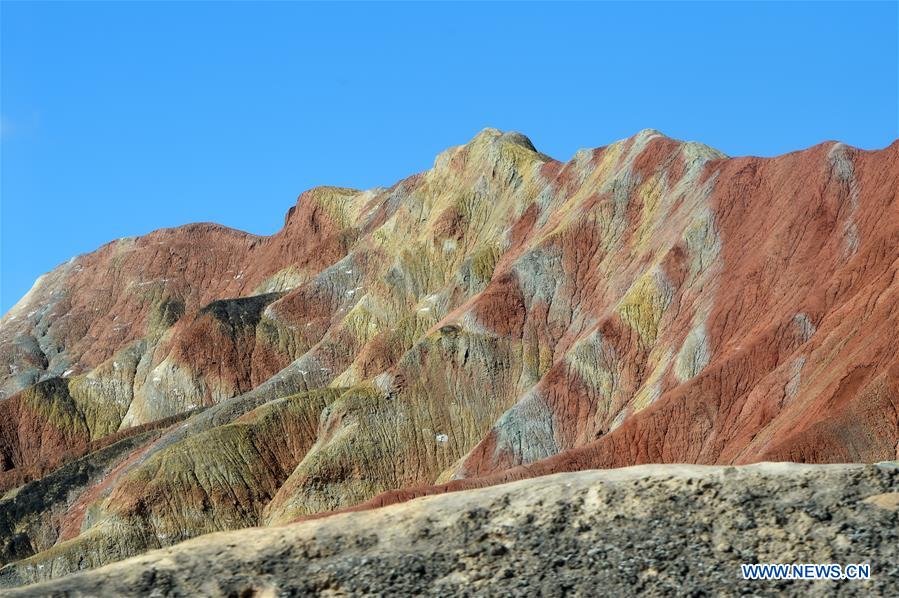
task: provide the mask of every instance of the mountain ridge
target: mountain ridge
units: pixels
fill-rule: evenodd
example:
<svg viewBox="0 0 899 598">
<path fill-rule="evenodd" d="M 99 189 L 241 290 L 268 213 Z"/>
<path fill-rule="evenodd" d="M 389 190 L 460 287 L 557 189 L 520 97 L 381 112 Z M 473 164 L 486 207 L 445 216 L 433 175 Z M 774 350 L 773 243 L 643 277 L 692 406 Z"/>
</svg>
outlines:
<svg viewBox="0 0 899 598">
<path fill-rule="evenodd" d="M 285 214 L 285 224 L 277 231 L 269 235 L 255 233 L 213 221 L 201 221 L 154 229 L 142 234 L 117 238 L 101 245 L 96 249 L 75 255 L 53 268 L 51 272 L 71 261 L 98 251 L 109 245 L 142 237 L 165 233 L 188 232 L 194 228 L 204 228 L 229 232 L 258 239 L 265 239 L 275 236 L 281 232 L 304 195 L 319 190 L 339 190 L 357 194 L 367 191 L 375 191 L 394 187 L 404 181 L 423 174 L 419 172 L 405 177 L 390 187 L 377 186 L 367 189 L 326 184 L 313 186 L 299 195 L 296 204 L 288 208 Z M 722 159 L 745 159 L 772 160 L 795 154 L 814 150 L 820 147 L 829 147 L 835 145 L 842 145 L 854 152 L 879 152 L 893 149 L 899 143 L 899 139 L 882 148 L 874 149 L 863 149 L 835 139 L 828 139 L 802 149 L 794 150 L 771 156 L 763 156 L 752 154 L 732 156 L 722 153 Z M 619 141 L 624 142 L 643 134 L 657 135 L 681 144 L 698 143 L 674 138 L 655 128 L 644 128 L 634 134 Z M 527 140 L 531 150 L 553 161 L 561 161 L 539 151 L 534 146 L 529 137 L 517 131 L 504 132 L 492 127 L 486 127 L 477 134 L 482 134 L 487 131 L 495 131 L 503 135 L 518 135 Z M 22 300 L 27 296 L 44 275 L 40 275 L 23 297 L 0 317 L 0 321 L 5 320 Z M 565 163 L 573 161 L 578 152 L 602 149 L 607 146 L 598 146 L 594 148 L 584 148 L 578 151 Z M 467 146 L 477 137 L 477 135 L 467 143 L 449 147 L 446 151 Z"/>
<path fill-rule="evenodd" d="M 899 197 L 899 142 L 870 152 L 831 142 L 772 158 L 728 157 L 700 143 L 675 141 L 651 129 L 604 147 L 580 151 L 565 164 L 538 153 L 526 136 L 486 128 L 468 143 L 439 153 L 432 169 L 370 191 L 318 186 L 301 194 L 280 231 L 265 238 L 205 222 L 114 241 L 51 270 L 0 322 L 0 473 L 7 576 L 40 579 L 110 562 L 211 531 L 277 523 L 404 496 L 465 488 L 562 471 L 653 462 L 742 463 L 770 460 L 822 462 L 891 460 L 899 448 L 899 360 L 891 350 L 891 332 L 899 328 Z M 71 495 L 24 508 L 15 496 L 60 466 L 96 472 L 72 481 Z M 115 451 L 97 444 L 121 436 Z"/>
</svg>

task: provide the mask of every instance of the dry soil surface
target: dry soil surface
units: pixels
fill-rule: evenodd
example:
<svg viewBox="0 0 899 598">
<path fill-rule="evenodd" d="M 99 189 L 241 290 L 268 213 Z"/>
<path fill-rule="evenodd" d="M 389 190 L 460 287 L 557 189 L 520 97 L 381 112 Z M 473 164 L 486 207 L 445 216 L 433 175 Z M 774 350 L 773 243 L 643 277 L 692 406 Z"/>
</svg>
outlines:
<svg viewBox="0 0 899 598">
<path fill-rule="evenodd" d="M 105 567 L 10 591 L 9 596 L 184 596 L 417 595 L 776 595 L 835 595 L 896 596 L 899 591 L 899 471 L 895 462 L 875 465 L 807 465 L 766 463 L 741 467 L 663 465 L 558 474 L 477 490 L 427 497 L 371 511 L 349 513 L 273 528 L 258 528 L 208 535 Z M 806 563 L 870 563 L 872 575 L 869 581 L 742 581 L 739 563 Z"/>
</svg>

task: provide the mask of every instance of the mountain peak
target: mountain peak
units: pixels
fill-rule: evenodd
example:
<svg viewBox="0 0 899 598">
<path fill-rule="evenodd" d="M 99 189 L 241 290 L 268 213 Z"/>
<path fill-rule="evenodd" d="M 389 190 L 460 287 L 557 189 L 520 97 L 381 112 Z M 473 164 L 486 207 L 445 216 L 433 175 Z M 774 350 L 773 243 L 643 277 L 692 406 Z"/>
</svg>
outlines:
<svg viewBox="0 0 899 598">
<path fill-rule="evenodd" d="M 516 131 L 504 131 L 491 127 L 487 127 L 478 132 L 465 146 L 466 147 L 487 143 L 508 143 L 520 146 L 536 153 L 539 153 L 529 138 L 525 135 Z"/>
</svg>

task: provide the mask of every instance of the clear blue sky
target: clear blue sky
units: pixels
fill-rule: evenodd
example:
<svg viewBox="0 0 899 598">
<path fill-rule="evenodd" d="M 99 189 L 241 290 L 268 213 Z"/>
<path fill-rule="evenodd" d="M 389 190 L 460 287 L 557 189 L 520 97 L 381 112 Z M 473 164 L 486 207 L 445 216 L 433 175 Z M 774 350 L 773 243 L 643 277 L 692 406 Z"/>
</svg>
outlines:
<svg viewBox="0 0 899 598">
<path fill-rule="evenodd" d="M 786 3 L 408 4 L 2 3 L 2 104 L 2 236 L 0 308 L 5 313 L 43 271 L 112 239 L 193 221 L 214 221 L 260 234 L 274 233 L 300 191 L 320 183 L 372 188 L 428 168 L 439 150 L 464 142 L 485 126 L 524 131 L 542 151 L 566 160 L 580 147 L 602 145 L 650 126 L 678 138 L 701 140 L 732 155 L 774 155 L 834 138 L 867 149 L 884 147 L 897 137 L 897 26 L 897 3 Z"/>
</svg>

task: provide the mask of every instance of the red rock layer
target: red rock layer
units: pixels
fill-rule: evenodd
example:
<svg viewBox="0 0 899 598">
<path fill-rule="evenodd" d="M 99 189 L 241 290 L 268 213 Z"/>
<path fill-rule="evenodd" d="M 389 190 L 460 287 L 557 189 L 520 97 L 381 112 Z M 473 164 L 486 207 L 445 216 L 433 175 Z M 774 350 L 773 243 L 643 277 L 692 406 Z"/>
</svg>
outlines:
<svg viewBox="0 0 899 598">
<path fill-rule="evenodd" d="M 304 194 L 279 233 L 264 239 L 209 225 L 193 225 L 111 244 L 51 272 L 2 322 L 0 345 L 7 399 L 0 403 L 0 458 L 10 480 L 91 451 L 98 440 L 134 426 L 201 407 L 207 408 L 120 457 L 96 482 L 54 505 L 55 535 L 29 528 L 32 556 L 15 575 L 37 575 L 35 566 L 50 558 L 43 536 L 63 539 L 51 547 L 56 571 L 104 562 L 215 529 L 280 522 L 351 507 L 366 508 L 425 494 L 473 487 L 558 471 L 656 462 L 743 463 L 765 460 L 870 461 L 899 458 L 899 359 L 894 341 L 899 325 L 899 142 L 873 153 L 829 143 L 775 158 L 727 158 L 707 147 L 671 140 L 653 131 L 558 162 L 536 152 L 523 136 L 487 130 L 466 145 L 440 154 L 433 169 L 388 188 L 364 192 L 322 187 Z"/>
</svg>

